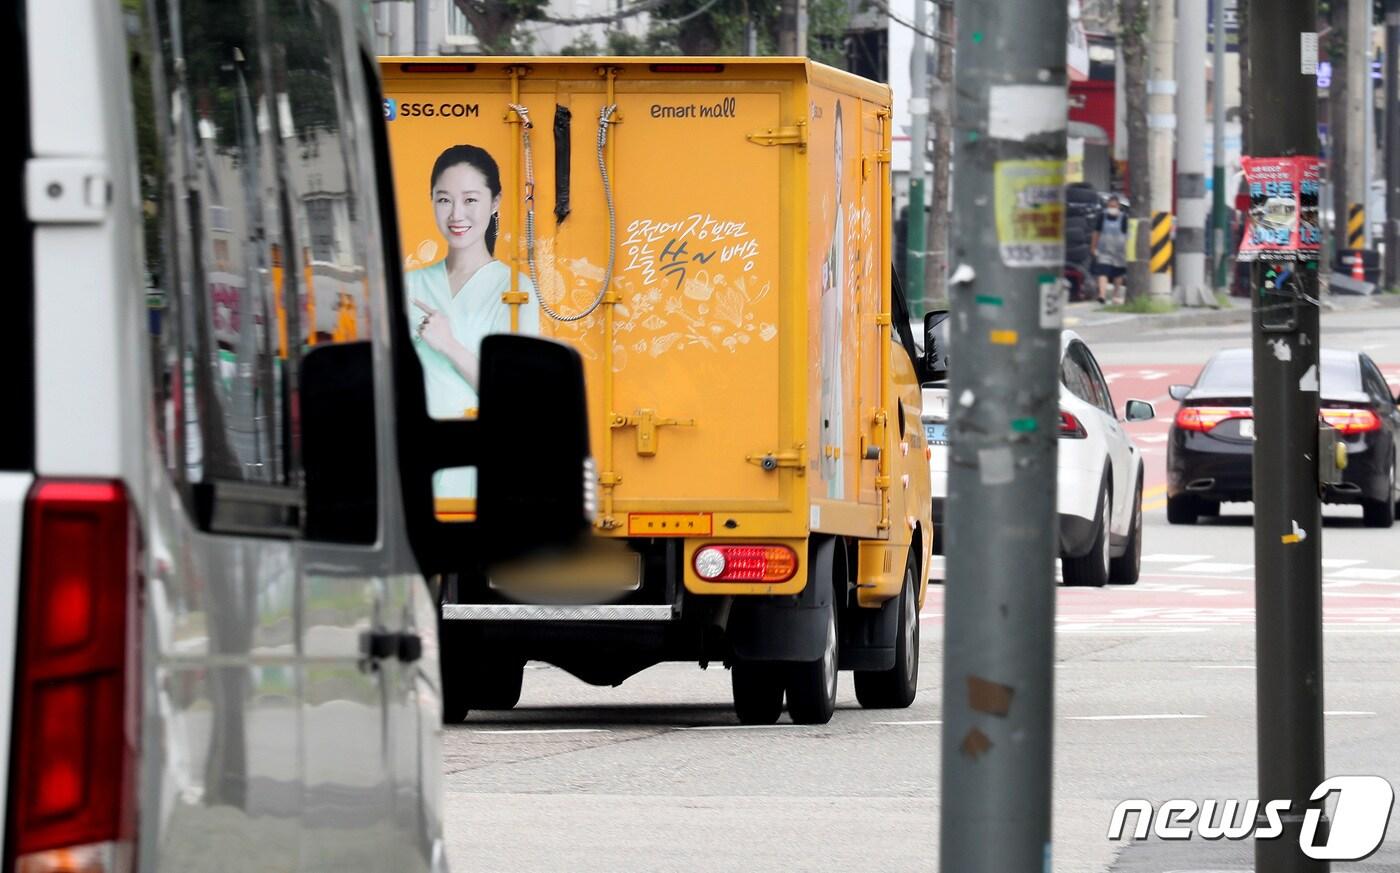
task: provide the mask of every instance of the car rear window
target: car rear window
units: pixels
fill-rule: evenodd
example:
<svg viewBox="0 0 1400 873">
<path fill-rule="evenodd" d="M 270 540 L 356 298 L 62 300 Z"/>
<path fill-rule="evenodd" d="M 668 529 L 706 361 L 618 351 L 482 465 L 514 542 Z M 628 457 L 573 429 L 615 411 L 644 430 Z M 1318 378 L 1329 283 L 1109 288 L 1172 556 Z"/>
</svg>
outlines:
<svg viewBox="0 0 1400 873">
<path fill-rule="evenodd" d="M 1198 379 L 1194 392 L 1198 395 L 1241 397 L 1251 397 L 1253 389 L 1252 378 L 1252 357 L 1247 355 L 1221 355 L 1210 360 Z M 1321 360 L 1321 394 L 1350 394 L 1362 391 L 1359 361 L 1354 355 L 1326 355 Z"/>
</svg>

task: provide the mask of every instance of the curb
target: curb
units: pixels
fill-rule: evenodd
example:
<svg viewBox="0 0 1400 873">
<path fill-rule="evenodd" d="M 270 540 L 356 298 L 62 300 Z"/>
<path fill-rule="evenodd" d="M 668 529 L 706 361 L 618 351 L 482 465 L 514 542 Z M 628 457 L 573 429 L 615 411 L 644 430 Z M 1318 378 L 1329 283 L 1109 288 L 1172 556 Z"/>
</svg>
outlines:
<svg viewBox="0 0 1400 873">
<path fill-rule="evenodd" d="M 1083 334 L 1092 333 L 1101 337 L 1112 334 L 1138 334 L 1151 331 L 1187 327 L 1215 326 L 1247 323 L 1251 320 L 1252 310 L 1241 305 L 1230 308 L 1191 310 L 1162 314 L 1106 313 L 1101 317 L 1094 317 L 1099 313 L 1089 313 L 1088 317 L 1078 318 L 1071 312 L 1066 315 L 1065 326 Z M 1400 308 L 1400 294 L 1379 293 L 1367 296 L 1329 295 L 1322 300 L 1324 312 L 1344 312 L 1386 308 Z"/>
</svg>

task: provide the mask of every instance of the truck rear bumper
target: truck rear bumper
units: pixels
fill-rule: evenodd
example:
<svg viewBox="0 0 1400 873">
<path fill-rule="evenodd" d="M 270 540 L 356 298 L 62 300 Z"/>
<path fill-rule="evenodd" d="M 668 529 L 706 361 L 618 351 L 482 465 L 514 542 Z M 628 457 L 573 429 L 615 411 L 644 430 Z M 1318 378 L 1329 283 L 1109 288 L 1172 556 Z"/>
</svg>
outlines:
<svg viewBox="0 0 1400 873">
<path fill-rule="evenodd" d="M 487 604 L 464 604 L 450 603 L 442 605 L 442 618 L 447 621 L 478 622 L 497 622 L 506 621 L 529 622 L 601 622 L 624 621 L 629 622 L 670 621 L 676 615 L 673 606 L 663 604 L 587 605 Z"/>
</svg>

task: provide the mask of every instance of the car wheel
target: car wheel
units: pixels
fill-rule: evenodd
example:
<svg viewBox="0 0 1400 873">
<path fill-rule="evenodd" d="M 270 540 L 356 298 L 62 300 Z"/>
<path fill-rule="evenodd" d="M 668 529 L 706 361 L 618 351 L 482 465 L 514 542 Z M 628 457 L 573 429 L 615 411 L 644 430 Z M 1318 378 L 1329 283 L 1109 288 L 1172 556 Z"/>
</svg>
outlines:
<svg viewBox="0 0 1400 873">
<path fill-rule="evenodd" d="M 822 657 L 814 661 L 789 664 L 786 690 L 789 714 L 795 724 L 827 724 L 833 716 L 836 704 L 838 672 L 838 637 L 836 623 L 836 608 L 834 600 L 825 609 L 825 634 Z"/>
<path fill-rule="evenodd" d="M 1375 500 L 1366 499 L 1362 501 L 1364 523 L 1366 527 L 1375 528 L 1389 528 L 1393 525 L 1396 515 L 1396 505 L 1393 498 L 1396 472 L 1393 460 L 1388 476 L 1387 492 L 1383 499 Z"/>
<path fill-rule="evenodd" d="M 1097 522 L 1095 538 L 1089 551 L 1081 557 L 1063 556 L 1062 561 L 1063 580 L 1066 584 L 1072 586 L 1102 587 L 1108 582 L 1111 561 L 1110 544 L 1111 501 L 1108 490 L 1104 489 L 1100 495 L 1096 517 Z"/>
<path fill-rule="evenodd" d="M 1168 497 L 1167 506 L 1167 516 L 1169 524 L 1180 525 L 1194 525 L 1199 517 L 1199 509 L 1194 497 L 1187 495 Z"/>
<path fill-rule="evenodd" d="M 784 693 L 783 677 L 778 665 L 759 662 L 739 662 L 734 664 L 731 670 L 732 687 L 735 710 L 741 724 L 752 725 L 766 725 L 775 723 L 782 713 Z"/>
<path fill-rule="evenodd" d="M 1139 580 L 1141 564 L 1142 529 L 1143 525 L 1142 512 L 1142 482 L 1139 478 L 1134 497 L 1131 522 L 1128 534 L 1128 539 L 1123 555 L 1112 560 L 1110 566 L 1109 581 L 1116 584 L 1134 584 Z"/>
<path fill-rule="evenodd" d="M 913 703 L 917 694 L 920 630 L 916 569 L 917 560 L 912 550 L 906 563 L 903 585 L 899 599 L 899 625 L 895 648 L 895 663 L 888 671 L 857 671 L 854 678 L 856 697 L 862 707 L 869 709 L 905 709 Z"/>
</svg>

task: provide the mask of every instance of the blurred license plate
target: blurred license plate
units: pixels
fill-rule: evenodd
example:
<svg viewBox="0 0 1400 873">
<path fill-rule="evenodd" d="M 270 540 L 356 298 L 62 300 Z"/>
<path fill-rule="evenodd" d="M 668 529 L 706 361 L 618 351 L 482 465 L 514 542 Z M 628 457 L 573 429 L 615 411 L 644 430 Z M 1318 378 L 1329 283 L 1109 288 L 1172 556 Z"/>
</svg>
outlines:
<svg viewBox="0 0 1400 873">
<path fill-rule="evenodd" d="M 946 423 L 925 423 L 925 428 L 927 441 L 931 445 L 947 445 Z"/>
<path fill-rule="evenodd" d="M 1255 435 L 1255 421 L 1251 418 L 1241 418 L 1239 424 L 1240 438 L 1252 439 Z"/>
</svg>

